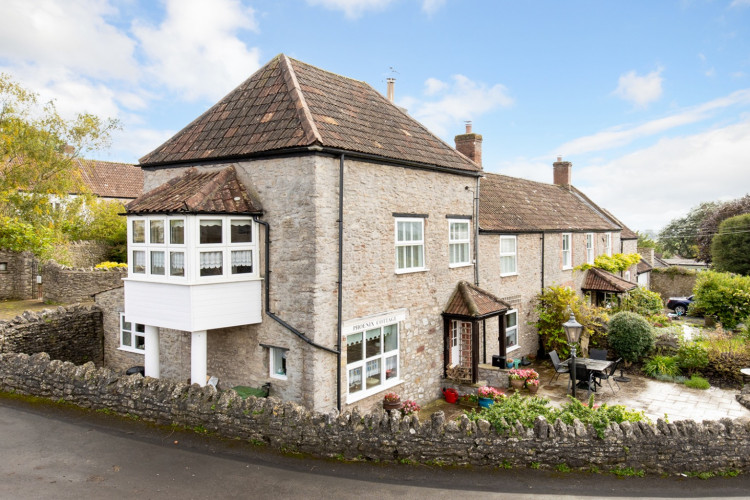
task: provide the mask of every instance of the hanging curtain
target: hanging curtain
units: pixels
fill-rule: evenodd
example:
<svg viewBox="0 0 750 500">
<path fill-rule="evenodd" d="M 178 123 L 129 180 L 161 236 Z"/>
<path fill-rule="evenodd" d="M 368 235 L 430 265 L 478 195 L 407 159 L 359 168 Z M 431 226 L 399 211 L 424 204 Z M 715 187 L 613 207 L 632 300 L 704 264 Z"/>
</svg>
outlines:
<svg viewBox="0 0 750 500">
<path fill-rule="evenodd" d="M 222 268 L 222 252 L 200 252 L 200 269 L 207 269 Z"/>
<path fill-rule="evenodd" d="M 246 250 L 244 251 L 232 251 L 232 266 L 252 266 L 252 250 Z"/>
</svg>

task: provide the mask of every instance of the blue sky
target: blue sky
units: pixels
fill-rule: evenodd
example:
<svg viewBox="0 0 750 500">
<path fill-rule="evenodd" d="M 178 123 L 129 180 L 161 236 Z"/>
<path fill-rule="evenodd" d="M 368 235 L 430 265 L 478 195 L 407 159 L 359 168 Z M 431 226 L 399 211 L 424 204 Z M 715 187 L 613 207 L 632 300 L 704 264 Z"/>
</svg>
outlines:
<svg viewBox="0 0 750 500">
<path fill-rule="evenodd" d="M 559 154 L 573 163 L 573 183 L 635 230 L 658 229 L 702 201 L 731 199 L 750 193 L 750 0 L 606 1 L 314 0 L 161 0 L 4 0 L 0 6 L 0 70 L 46 98 L 53 98 L 63 114 L 85 111 L 120 119 L 123 129 L 115 135 L 111 148 L 94 156 L 103 160 L 134 162 L 183 127 L 279 52 L 366 83 L 384 93 L 388 76 L 396 77 L 396 102 L 450 144 L 464 129 L 464 120 L 472 120 L 474 131 L 483 135 L 484 169 L 551 183 L 551 164 Z"/>
</svg>

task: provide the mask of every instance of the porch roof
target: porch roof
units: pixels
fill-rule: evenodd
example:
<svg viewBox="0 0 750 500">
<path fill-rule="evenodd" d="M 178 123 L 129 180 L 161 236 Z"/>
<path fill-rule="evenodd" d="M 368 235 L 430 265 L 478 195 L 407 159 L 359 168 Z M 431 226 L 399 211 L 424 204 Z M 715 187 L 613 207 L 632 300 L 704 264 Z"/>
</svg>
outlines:
<svg viewBox="0 0 750 500">
<path fill-rule="evenodd" d="M 500 314 L 510 309 L 510 305 L 488 292 L 476 286 L 465 281 L 459 282 L 446 307 L 443 313 L 445 315 L 460 316 L 476 318 L 486 317 Z"/>
<path fill-rule="evenodd" d="M 631 282 L 623 279 L 607 271 L 596 268 L 589 268 L 585 277 L 581 289 L 585 291 L 598 291 L 618 293 L 623 293 L 636 288 L 637 284 Z"/>
</svg>

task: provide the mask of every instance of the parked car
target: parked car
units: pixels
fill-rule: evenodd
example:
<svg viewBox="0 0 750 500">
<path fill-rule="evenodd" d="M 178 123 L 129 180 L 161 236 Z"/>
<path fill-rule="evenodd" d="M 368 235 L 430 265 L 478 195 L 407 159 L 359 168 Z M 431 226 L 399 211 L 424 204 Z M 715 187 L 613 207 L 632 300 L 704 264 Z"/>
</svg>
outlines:
<svg viewBox="0 0 750 500">
<path fill-rule="evenodd" d="M 688 309 L 689 305 L 694 302 L 694 295 L 686 297 L 669 297 L 667 304 L 667 308 L 672 310 L 679 316 L 685 315 Z"/>
</svg>

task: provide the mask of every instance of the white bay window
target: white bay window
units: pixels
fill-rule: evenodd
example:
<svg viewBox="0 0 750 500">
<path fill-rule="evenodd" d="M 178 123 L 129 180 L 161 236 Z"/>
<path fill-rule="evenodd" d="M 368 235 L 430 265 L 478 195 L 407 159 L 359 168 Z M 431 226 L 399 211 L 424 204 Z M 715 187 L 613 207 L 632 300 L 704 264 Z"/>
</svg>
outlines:
<svg viewBox="0 0 750 500">
<path fill-rule="evenodd" d="M 399 381 L 399 329 L 398 324 L 391 324 L 380 327 L 349 334 L 346 338 L 347 368 L 348 389 L 349 401 L 357 400 L 376 393 L 394 385 Z"/>
</svg>

